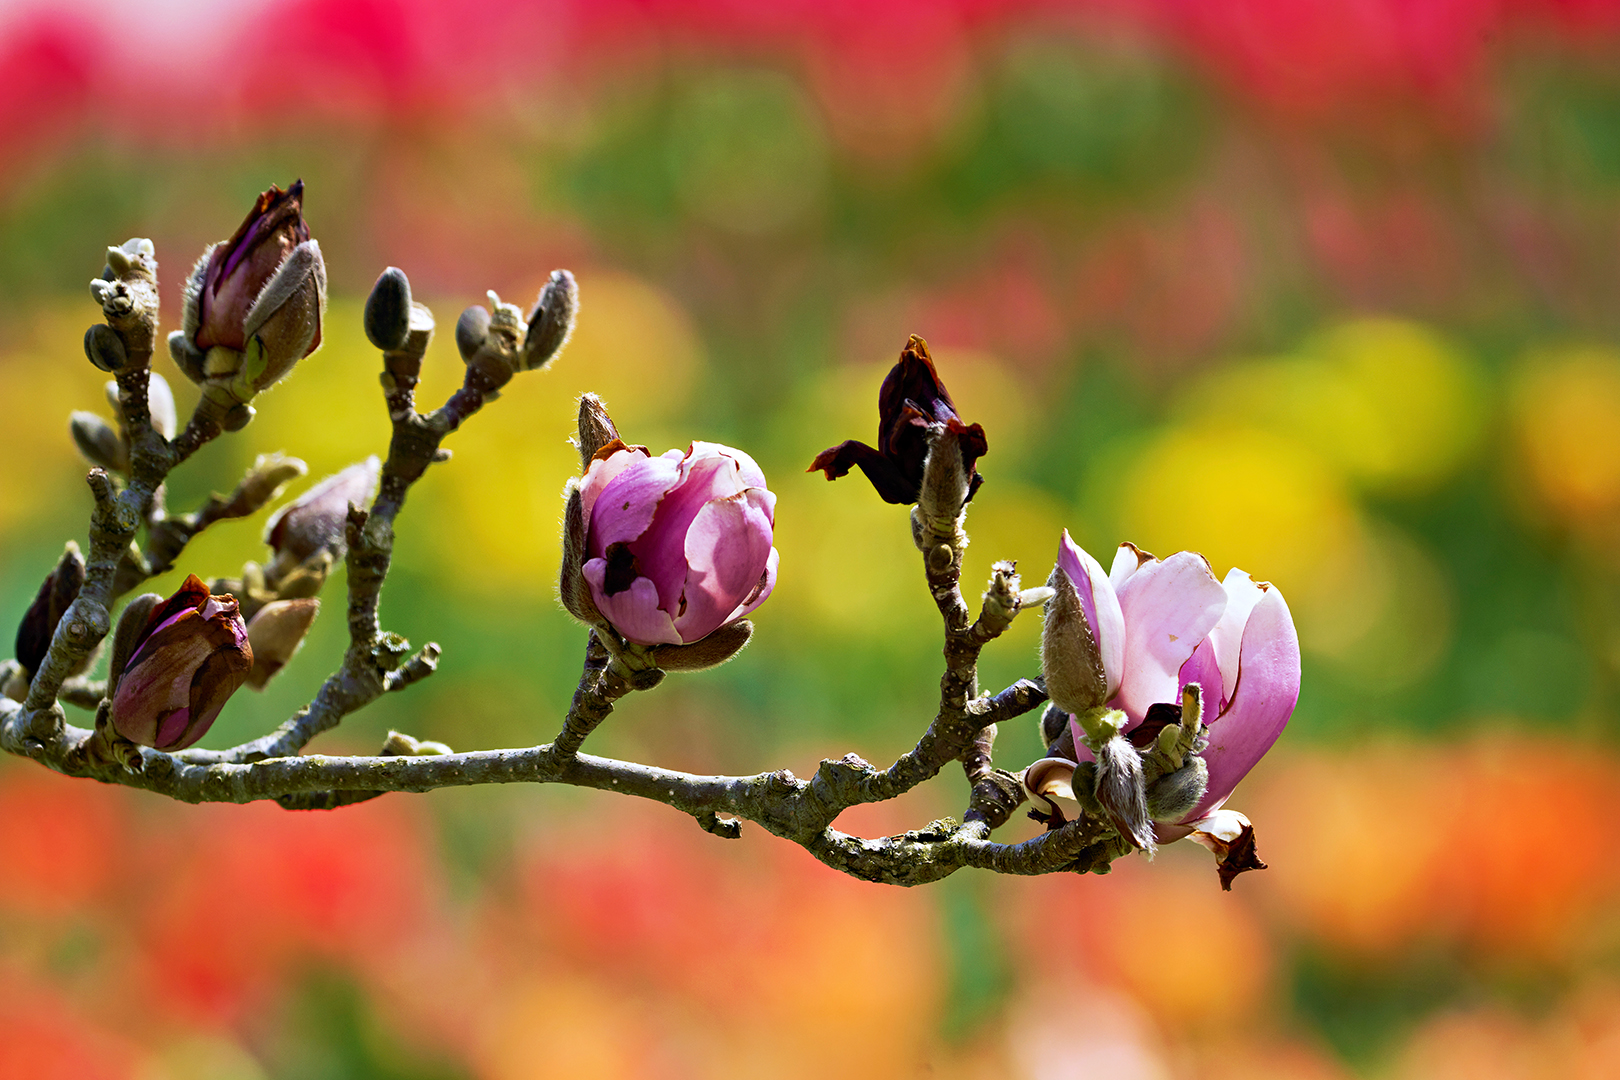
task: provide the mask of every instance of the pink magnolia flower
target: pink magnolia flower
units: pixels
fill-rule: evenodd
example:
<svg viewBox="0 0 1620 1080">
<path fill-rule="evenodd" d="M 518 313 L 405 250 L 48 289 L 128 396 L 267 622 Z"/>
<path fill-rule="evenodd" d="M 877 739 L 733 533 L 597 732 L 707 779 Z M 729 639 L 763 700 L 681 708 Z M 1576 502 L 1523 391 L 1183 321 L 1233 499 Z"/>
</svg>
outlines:
<svg viewBox="0 0 1620 1080">
<path fill-rule="evenodd" d="M 694 442 L 687 451 L 671 450 L 655 458 L 642 447 L 620 447 L 593 459 L 581 483 L 582 510 L 588 529 L 583 574 L 599 612 L 628 640 L 645 645 L 690 643 L 748 615 L 768 597 L 775 582 L 779 555 L 773 544 L 775 498 L 755 460 L 742 451 L 714 443 Z"/>
<path fill-rule="evenodd" d="M 1154 705 L 1180 705 L 1184 686 L 1200 687 L 1203 722 L 1208 725 L 1208 743 L 1199 754 L 1208 770 L 1208 784 L 1194 806 L 1174 820 L 1154 823 L 1158 841 L 1169 842 L 1197 832 L 1221 806 L 1239 782 L 1277 740 L 1298 701 L 1301 671 L 1297 634 L 1281 591 L 1235 568 L 1218 582 L 1202 555 L 1183 551 L 1162 561 L 1128 544 L 1121 545 L 1107 579 L 1101 576 L 1100 565 L 1064 534 L 1057 566 L 1076 590 L 1095 645 L 1091 652 L 1076 649 L 1044 655 L 1048 686 L 1055 704 L 1073 713 L 1095 699 L 1069 691 L 1087 684 L 1067 669 L 1077 664 L 1091 666 L 1105 676 L 1109 706 L 1126 714 L 1122 733 L 1144 748 L 1153 734 L 1142 727 Z M 1062 796 L 1073 764 L 1049 758 L 1025 775 L 1035 777 L 1031 791 L 1044 797 L 1043 786 Z M 1077 761 L 1094 760 L 1078 722 L 1070 719 Z"/>
<path fill-rule="evenodd" d="M 1237 784 L 1278 739 L 1298 700 L 1301 674 L 1299 643 L 1290 612 L 1280 591 L 1234 567 L 1219 583 L 1202 555 L 1183 551 L 1161 561 L 1127 544 L 1120 547 L 1109 576 L 1124 617 L 1126 655 L 1120 690 L 1113 704 L 1127 714 L 1126 734 L 1141 724 L 1151 704 L 1180 702 L 1182 687 L 1199 684 L 1209 742 L 1201 754 L 1209 770 L 1208 787 L 1194 808 L 1175 822 L 1157 826 L 1162 842 L 1180 838 L 1225 801 Z"/>
</svg>

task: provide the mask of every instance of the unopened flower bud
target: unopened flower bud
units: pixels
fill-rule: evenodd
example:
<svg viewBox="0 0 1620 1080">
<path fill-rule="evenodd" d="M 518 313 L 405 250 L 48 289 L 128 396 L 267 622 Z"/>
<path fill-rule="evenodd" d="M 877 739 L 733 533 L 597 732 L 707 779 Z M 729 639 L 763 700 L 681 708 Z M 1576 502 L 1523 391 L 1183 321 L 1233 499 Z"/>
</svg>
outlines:
<svg viewBox="0 0 1620 1080">
<path fill-rule="evenodd" d="M 206 733 L 229 697 L 245 682 L 254 660 L 235 597 L 211 595 L 206 585 L 193 574 L 169 600 L 152 611 L 144 627 L 132 637 L 135 645 L 112 693 L 111 720 L 118 733 L 132 742 L 172 752 L 190 746 Z"/>
<path fill-rule="evenodd" d="M 222 409 L 230 399 L 244 404 L 286 375 L 296 363 L 319 347 L 326 302 L 326 274 L 321 253 L 301 215 L 303 186 L 300 180 L 285 192 L 275 186 L 262 194 L 231 240 L 211 246 L 194 269 L 186 289 L 183 331 L 189 344 L 186 354 L 202 354 L 201 382 L 217 391 Z M 178 360 L 183 371 L 194 378 L 192 364 Z"/>
<path fill-rule="evenodd" d="M 929 447 L 916 500 L 916 513 L 925 530 L 933 534 L 948 536 L 953 534 L 967 500 L 971 484 L 960 441 L 961 432 L 946 425 L 937 425 L 930 428 Z"/>
<path fill-rule="evenodd" d="M 109 692 L 115 689 L 123 671 L 140 640 L 144 637 L 152 613 L 165 602 L 165 597 L 156 593 L 146 593 L 135 597 L 127 603 L 113 632 L 107 683 Z"/>
<path fill-rule="evenodd" d="M 100 370 L 111 372 L 121 370 L 127 362 L 127 353 L 122 339 L 118 333 L 105 323 L 95 323 L 88 328 L 85 334 L 83 344 L 87 358 Z"/>
<path fill-rule="evenodd" d="M 541 369 L 560 352 L 571 336 L 578 310 L 578 287 L 570 271 L 560 269 L 553 271 L 528 319 L 528 327 L 521 352 L 523 370 Z"/>
<path fill-rule="evenodd" d="M 247 624 L 247 633 L 252 652 L 252 667 L 248 675 L 248 682 L 255 690 L 262 690 L 270 679 L 296 654 L 319 611 L 320 602 L 317 598 L 272 601 L 261 608 Z"/>
<path fill-rule="evenodd" d="M 66 611 L 76 598 L 84 580 L 86 567 L 77 544 L 69 540 L 59 561 L 42 583 L 32 603 L 19 624 L 15 640 L 15 657 L 31 677 L 37 672 L 49 649 L 58 625 Z"/>
<path fill-rule="evenodd" d="M 582 394 L 579 405 L 577 447 L 580 454 L 582 472 L 588 470 L 592 461 L 603 447 L 620 438 L 604 404 L 595 393 Z"/>
<path fill-rule="evenodd" d="M 1124 622 L 1120 604 L 1099 563 L 1072 541 L 1065 529 L 1060 541 L 1058 559 L 1047 583 L 1055 592 L 1046 609 L 1042 640 L 1042 670 L 1049 697 L 1060 708 L 1077 715 L 1103 705 L 1118 692 L 1124 665 Z"/>
<path fill-rule="evenodd" d="M 363 325 L 368 338 L 375 347 L 385 352 L 398 350 L 404 345 L 409 334 L 412 303 L 409 281 L 403 270 L 389 266 L 377 279 L 366 302 L 363 317 Z"/>
<path fill-rule="evenodd" d="M 292 503 L 276 512 L 267 523 L 264 540 L 277 554 L 267 574 L 273 581 L 324 550 L 335 560 L 345 551 L 345 532 L 350 504 L 365 506 L 374 494 L 381 464 L 376 456 L 371 456 L 322 481 Z"/>
<path fill-rule="evenodd" d="M 70 416 L 70 433 L 78 450 L 90 464 L 127 475 L 129 468 L 128 448 L 121 434 L 100 417 L 91 412 L 76 410 Z"/>
<path fill-rule="evenodd" d="M 768 597 L 775 583 L 779 555 L 772 544 L 775 498 L 756 462 L 744 452 L 718 444 L 694 442 L 684 454 L 676 449 L 654 458 L 643 448 L 610 443 L 597 453 L 580 485 L 581 513 L 586 524 L 586 560 L 581 569 L 597 611 L 624 637 L 640 645 L 690 644 L 748 615 Z"/>
</svg>

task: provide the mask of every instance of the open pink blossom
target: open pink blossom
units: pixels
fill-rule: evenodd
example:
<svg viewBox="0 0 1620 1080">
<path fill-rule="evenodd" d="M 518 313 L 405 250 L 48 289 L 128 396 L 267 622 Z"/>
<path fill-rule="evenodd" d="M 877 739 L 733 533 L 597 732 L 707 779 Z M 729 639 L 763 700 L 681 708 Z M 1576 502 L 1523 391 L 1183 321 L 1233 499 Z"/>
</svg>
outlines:
<svg viewBox="0 0 1620 1080">
<path fill-rule="evenodd" d="M 642 447 L 624 447 L 593 459 L 580 487 L 582 511 L 588 527 L 583 574 L 599 612 L 628 640 L 644 645 L 692 643 L 750 613 L 770 595 L 776 579 L 778 554 L 773 544 L 775 498 L 757 464 L 747 453 L 715 443 L 694 442 L 687 451 L 672 450 L 654 458 Z"/>
<path fill-rule="evenodd" d="M 1125 736 L 1137 731 L 1155 704 L 1180 705 L 1183 686 L 1198 684 L 1209 742 L 1201 754 L 1209 773 L 1207 789 L 1193 808 L 1175 821 L 1156 824 L 1161 843 L 1180 838 L 1221 806 L 1241 779 L 1275 743 L 1298 701 L 1301 669 L 1297 634 L 1281 591 L 1235 568 L 1218 582 L 1202 555 L 1182 551 L 1162 561 L 1128 543 L 1120 547 L 1108 579 L 1099 583 L 1096 563 L 1064 536 L 1058 563 L 1083 596 L 1117 599 L 1120 623 L 1114 632 L 1107 628 L 1110 621 L 1088 607 L 1085 613 L 1098 640 L 1110 690 L 1116 691 L 1107 705 L 1126 713 Z M 1077 761 L 1093 760 L 1082 731 L 1071 721 Z M 1116 660 L 1110 642 L 1123 640 L 1122 658 Z"/>
<path fill-rule="evenodd" d="M 1161 841 L 1176 840 L 1190 831 L 1189 826 L 1217 809 L 1281 734 L 1297 702 L 1302 674 L 1298 638 L 1287 604 L 1278 589 L 1234 568 L 1218 583 L 1202 555 L 1184 551 L 1161 561 L 1127 544 L 1120 547 L 1110 575 L 1125 619 L 1126 655 L 1121 690 L 1112 704 L 1127 714 L 1126 734 L 1141 724 L 1151 704 L 1180 702 L 1183 686 L 1199 684 L 1209 742 L 1201 754 L 1209 770 L 1209 785 L 1197 805 L 1177 822 L 1158 826 Z"/>
</svg>

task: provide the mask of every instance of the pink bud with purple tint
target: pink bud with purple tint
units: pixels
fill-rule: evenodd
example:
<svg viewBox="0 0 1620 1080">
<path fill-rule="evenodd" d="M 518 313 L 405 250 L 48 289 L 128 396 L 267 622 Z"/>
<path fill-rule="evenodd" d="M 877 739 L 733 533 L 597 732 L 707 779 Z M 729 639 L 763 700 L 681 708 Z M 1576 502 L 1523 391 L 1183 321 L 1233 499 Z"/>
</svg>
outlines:
<svg viewBox="0 0 1620 1080">
<path fill-rule="evenodd" d="M 151 613 L 122 669 L 112 696 L 111 717 L 115 729 L 129 741 L 171 752 L 191 745 L 203 736 L 220 713 L 227 699 L 245 682 L 254 663 L 250 643 L 235 597 L 211 595 L 206 585 L 193 574 L 174 595 Z"/>
<path fill-rule="evenodd" d="M 775 498 L 755 460 L 742 451 L 714 443 L 694 442 L 687 451 L 672 450 L 654 458 L 642 447 L 607 448 L 591 462 L 580 487 L 583 515 L 588 527 L 583 575 L 597 609 L 626 640 L 643 645 L 692 643 L 751 613 L 774 588 L 779 556 L 773 544 Z"/>
</svg>

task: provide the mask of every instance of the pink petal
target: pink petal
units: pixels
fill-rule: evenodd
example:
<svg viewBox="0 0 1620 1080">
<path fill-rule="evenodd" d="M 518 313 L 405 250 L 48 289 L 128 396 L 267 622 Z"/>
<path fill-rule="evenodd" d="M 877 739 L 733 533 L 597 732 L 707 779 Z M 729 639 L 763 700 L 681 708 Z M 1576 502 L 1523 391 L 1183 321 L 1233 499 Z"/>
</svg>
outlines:
<svg viewBox="0 0 1620 1080">
<path fill-rule="evenodd" d="M 658 506 L 651 522 L 642 535 L 629 546 L 637 559 L 641 574 L 652 580 L 657 587 L 661 605 L 667 612 L 678 613 L 682 592 L 688 581 L 687 543 L 689 530 L 701 511 L 714 500 L 738 496 L 745 489 L 737 481 L 737 463 L 729 458 L 718 454 L 699 458 L 685 458 L 677 465 L 678 477 Z"/>
<path fill-rule="evenodd" d="M 752 487 L 765 488 L 767 484 L 764 474 L 753 458 L 745 452 L 738 449 L 710 442 L 694 441 L 687 455 L 695 461 L 714 456 L 723 456 L 732 459 L 738 467 L 739 482 L 741 487 Z"/>
<path fill-rule="evenodd" d="M 1122 683 L 1114 704 L 1125 711 L 1133 724 L 1140 722 L 1151 703 L 1179 701 L 1179 670 L 1218 622 L 1227 603 L 1226 594 L 1201 555 L 1181 551 L 1166 560 L 1145 563 L 1128 577 L 1117 593 L 1124 620 L 1127 647 Z"/>
<path fill-rule="evenodd" d="M 1206 794 L 1186 820 L 1201 818 L 1225 799 L 1246 774 L 1272 746 L 1288 722 L 1299 697 L 1301 667 L 1298 639 L 1287 604 L 1276 588 L 1268 586 L 1248 617 L 1241 644 L 1239 680 L 1226 712 L 1210 725 L 1209 745 L 1202 754 L 1211 774 Z"/>
<path fill-rule="evenodd" d="M 1201 688 L 1204 723 L 1208 723 L 1220 716 L 1226 702 L 1222 686 L 1222 673 L 1216 662 L 1216 654 L 1212 644 L 1213 634 L 1197 646 L 1191 657 L 1182 665 L 1178 677 L 1179 687 L 1184 687 L 1196 683 Z"/>
<path fill-rule="evenodd" d="M 657 589 L 646 577 L 635 577 L 629 588 L 610 596 L 606 595 L 603 588 L 606 570 L 606 559 L 596 558 L 586 562 L 582 570 L 598 609 L 625 638 L 640 644 L 681 644 L 682 640 L 667 612 L 658 607 Z"/>
<path fill-rule="evenodd" d="M 685 609 L 675 618 L 675 625 L 686 643 L 698 640 L 723 625 L 757 587 L 773 552 L 771 522 L 756 488 L 739 495 L 709 502 L 694 518 L 685 539 L 687 571 L 684 592 Z"/>
<path fill-rule="evenodd" d="M 778 550 L 772 546 L 761 581 L 758 585 L 756 591 L 743 601 L 725 622 L 730 623 L 747 616 L 760 606 L 769 596 L 774 589 L 778 574 L 779 556 Z"/>
<path fill-rule="evenodd" d="M 1239 663 L 1239 651 L 1244 626 L 1253 608 L 1261 598 L 1263 590 L 1251 580 L 1248 574 L 1233 567 L 1222 582 L 1228 598 L 1226 610 L 1210 635 L 1215 659 L 1219 665 L 1222 685 L 1222 701 L 1230 700 L 1237 682 Z M 1206 697 L 1206 702 L 1213 699 Z"/>
<path fill-rule="evenodd" d="M 1157 561 L 1154 556 L 1143 551 L 1130 542 L 1119 545 L 1109 575 L 1111 583 L 1116 592 L 1123 586 L 1124 582 L 1143 566 Z"/>
<path fill-rule="evenodd" d="M 648 458 L 647 452 L 639 449 L 622 449 L 605 458 L 593 460 L 581 483 L 582 512 L 588 522 L 595 502 L 607 484 L 632 465 Z"/>
<path fill-rule="evenodd" d="M 1096 560 L 1076 544 L 1065 529 L 1060 540 L 1058 563 L 1075 587 L 1101 656 L 1107 685 L 1105 697 L 1111 698 L 1119 691 L 1124 667 L 1126 642 L 1124 618 L 1114 588 Z"/>
<path fill-rule="evenodd" d="M 675 463 L 661 458 L 637 457 L 601 488 L 591 510 L 587 547 L 592 556 L 602 556 L 610 544 L 635 540 L 647 531 L 660 502 L 676 481 L 678 470 Z"/>
</svg>

